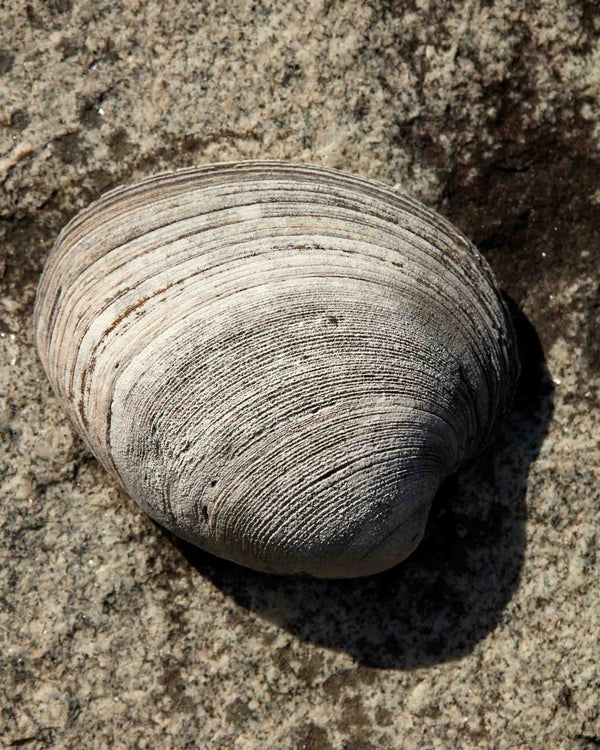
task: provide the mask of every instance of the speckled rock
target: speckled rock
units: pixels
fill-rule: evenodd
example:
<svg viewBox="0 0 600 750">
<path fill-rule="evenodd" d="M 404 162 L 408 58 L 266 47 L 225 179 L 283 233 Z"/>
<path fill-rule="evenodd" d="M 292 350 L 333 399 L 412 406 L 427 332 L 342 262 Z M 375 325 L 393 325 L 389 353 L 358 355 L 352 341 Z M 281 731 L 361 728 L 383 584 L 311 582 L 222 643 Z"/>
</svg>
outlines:
<svg viewBox="0 0 600 750">
<path fill-rule="evenodd" d="M 0 668 L 0 744 L 8 746 L 122 748 L 448 748 L 593 748 L 600 742 L 597 519 L 600 479 L 598 264 L 600 233 L 600 70 L 599 18 L 592 2 L 367 2 L 247 3 L 218 0 L 193 5 L 17 0 L 0 12 Z M 525 368 L 514 410 L 493 447 L 443 487 L 424 541 L 412 559 L 387 573 L 361 581 L 331 582 L 270 578 L 203 555 L 165 535 L 112 486 L 75 436 L 52 395 L 33 351 L 31 306 L 40 271 L 55 235 L 71 215 L 110 187 L 167 168 L 252 157 L 293 159 L 333 166 L 399 186 L 444 213 L 478 243 L 512 300 Z"/>
</svg>

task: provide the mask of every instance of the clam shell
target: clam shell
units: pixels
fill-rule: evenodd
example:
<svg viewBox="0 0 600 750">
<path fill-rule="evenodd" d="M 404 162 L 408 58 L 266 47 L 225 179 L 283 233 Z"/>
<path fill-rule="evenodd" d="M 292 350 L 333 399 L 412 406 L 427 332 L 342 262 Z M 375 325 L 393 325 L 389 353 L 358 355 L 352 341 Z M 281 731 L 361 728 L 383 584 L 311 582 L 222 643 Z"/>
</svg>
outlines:
<svg viewBox="0 0 600 750">
<path fill-rule="evenodd" d="M 512 327 L 490 269 L 475 247 L 443 218 L 420 203 L 375 182 L 328 169 L 275 162 L 244 162 L 212 165 L 159 175 L 109 192 L 73 219 L 59 235 L 40 281 L 35 312 L 38 350 L 48 378 L 93 454 L 151 517 L 199 547 L 257 570 L 327 577 L 352 577 L 384 570 L 408 556 L 422 537 L 433 496 L 444 478 L 483 447 L 509 405 L 518 371 Z"/>
</svg>

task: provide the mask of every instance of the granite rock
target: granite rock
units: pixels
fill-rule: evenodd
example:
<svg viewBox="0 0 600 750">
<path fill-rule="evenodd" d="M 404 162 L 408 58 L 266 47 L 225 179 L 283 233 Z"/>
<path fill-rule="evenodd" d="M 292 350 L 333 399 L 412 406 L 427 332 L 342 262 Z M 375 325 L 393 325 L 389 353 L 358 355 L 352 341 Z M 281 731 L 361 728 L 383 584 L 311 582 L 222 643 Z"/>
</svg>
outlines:
<svg viewBox="0 0 600 750">
<path fill-rule="evenodd" d="M 600 742 L 598 508 L 600 493 L 600 284 L 600 15 L 591 0 L 352 1 L 159 3 L 15 0 L 0 13 L 0 743 L 31 748 L 347 748 L 595 748 Z M 285 158 L 337 167 L 398 186 L 440 210 L 473 238 L 493 266 L 512 304 L 525 368 L 514 409 L 493 446 L 442 488 L 423 545 L 406 563 L 378 577 L 340 582 L 282 579 L 261 575 L 210 557 L 167 535 L 116 490 L 73 432 L 43 376 L 32 342 L 32 303 L 41 268 L 55 236 L 71 215 L 109 188 L 167 168 L 252 157 Z"/>
</svg>

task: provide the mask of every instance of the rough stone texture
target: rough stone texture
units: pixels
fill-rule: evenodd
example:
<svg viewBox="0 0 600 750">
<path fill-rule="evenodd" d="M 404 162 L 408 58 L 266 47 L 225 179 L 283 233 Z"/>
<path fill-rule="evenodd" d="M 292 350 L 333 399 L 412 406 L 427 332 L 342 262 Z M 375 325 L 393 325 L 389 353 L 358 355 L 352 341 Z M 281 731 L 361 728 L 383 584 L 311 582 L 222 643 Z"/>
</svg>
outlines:
<svg viewBox="0 0 600 750">
<path fill-rule="evenodd" d="M 579 750 L 600 745 L 598 521 L 600 434 L 599 244 L 600 240 L 600 13 L 592 0 L 453 1 L 265 3 L 224 2 L 167 3 L 14 0 L 0 9 L 0 531 L 0 741 L 9 747 L 222 748 L 535 748 L 547 746 Z M 71 430 L 44 378 L 32 345 L 31 310 L 37 279 L 53 239 L 69 216 L 109 187 L 165 168 L 245 157 L 289 158 L 338 167 L 400 186 L 443 212 L 471 236 L 488 257 L 513 303 L 526 367 L 514 409 L 493 447 L 444 487 L 421 548 L 405 563 L 380 577 L 335 583 L 270 578 L 220 561 L 173 540 L 114 489 Z"/>
</svg>

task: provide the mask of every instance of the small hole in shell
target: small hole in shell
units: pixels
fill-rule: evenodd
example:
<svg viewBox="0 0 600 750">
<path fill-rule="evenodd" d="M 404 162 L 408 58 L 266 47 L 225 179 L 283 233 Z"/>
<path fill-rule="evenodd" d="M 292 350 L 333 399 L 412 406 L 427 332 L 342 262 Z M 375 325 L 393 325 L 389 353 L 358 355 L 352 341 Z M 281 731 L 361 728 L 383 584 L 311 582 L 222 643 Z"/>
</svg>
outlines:
<svg viewBox="0 0 600 750">
<path fill-rule="evenodd" d="M 201 510 L 203 518 L 205 522 L 208 522 L 209 517 L 208 508 L 206 505 L 203 505 Z"/>
</svg>

